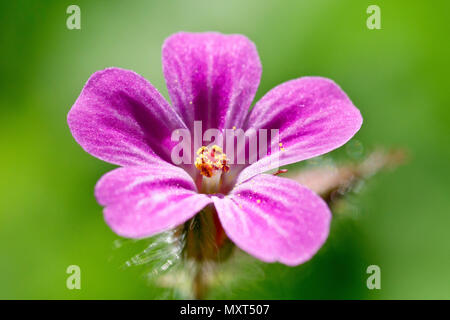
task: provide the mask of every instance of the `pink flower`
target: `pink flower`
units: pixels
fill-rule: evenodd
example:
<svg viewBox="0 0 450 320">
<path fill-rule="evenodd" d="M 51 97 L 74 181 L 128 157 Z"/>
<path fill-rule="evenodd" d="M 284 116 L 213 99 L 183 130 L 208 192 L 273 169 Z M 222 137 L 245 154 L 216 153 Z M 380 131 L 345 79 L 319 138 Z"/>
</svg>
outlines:
<svg viewBox="0 0 450 320">
<path fill-rule="evenodd" d="M 168 38 L 163 45 L 162 54 L 163 70 L 173 108 L 147 80 L 134 72 L 117 68 L 110 68 L 94 73 L 88 81 L 68 115 L 68 124 L 75 139 L 87 152 L 100 159 L 121 166 L 103 176 L 96 185 L 95 194 L 99 203 L 105 207 L 104 214 L 107 224 L 120 236 L 132 238 L 148 237 L 184 223 L 206 207 L 214 207 L 225 233 L 238 247 L 259 259 L 268 262 L 278 261 L 287 265 L 298 265 L 310 259 L 324 243 L 328 235 L 331 215 L 326 203 L 312 191 L 290 179 L 263 173 L 276 167 L 272 160 L 277 157 L 281 166 L 322 155 L 346 143 L 360 128 L 362 121 L 360 113 L 347 96 L 333 81 L 319 77 L 304 77 L 283 83 L 270 91 L 248 111 L 260 81 L 262 67 L 255 46 L 245 36 L 214 33 L 177 33 Z M 194 121 L 201 121 L 203 132 L 210 128 L 224 129 L 241 128 L 245 130 L 278 129 L 281 148 L 251 164 L 223 166 L 214 154 L 210 157 L 211 148 L 205 151 L 213 162 L 203 161 L 199 152 L 197 164 L 173 165 L 171 158 L 172 149 L 178 142 L 172 140 L 172 133 L 179 128 L 193 131 Z M 210 189 L 203 187 L 209 179 L 220 186 Z M 222 179 L 213 179 L 218 170 Z M 226 155 L 217 149 L 218 153 L 226 160 Z M 211 177 L 204 173 L 210 169 Z"/>
</svg>

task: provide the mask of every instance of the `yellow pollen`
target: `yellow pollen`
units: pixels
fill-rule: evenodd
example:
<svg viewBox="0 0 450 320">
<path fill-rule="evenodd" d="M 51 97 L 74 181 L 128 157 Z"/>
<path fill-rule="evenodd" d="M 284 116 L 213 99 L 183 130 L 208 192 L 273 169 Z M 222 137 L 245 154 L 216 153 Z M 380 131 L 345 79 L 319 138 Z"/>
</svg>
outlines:
<svg viewBox="0 0 450 320">
<path fill-rule="evenodd" d="M 261 201 L 259 198 L 257 201 L 258 204 L 262 202 Z"/>
<path fill-rule="evenodd" d="M 280 149 L 281 151 L 285 151 L 285 150 L 282 146 Z"/>
<path fill-rule="evenodd" d="M 282 147 L 284 145 L 281 143 L 279 143 L 279 146 Z"/>
<path fill-rule="evenodd" d="M 236 126 L 233 126 L 232 129 L 235 130 L 236 130 Z"/>
<path fill-rule="evenodd" d="M 225 173 L 229 171 L 228 160 L 222 149 L 218 145 L 214 145 L 209 148 L 205 146 L 200 147 L 197 151 L 197 157 L 195 163 L 196 168 L 199 170 L 202 175 L 209 178 L 215 175 L 219 172 L 223 172 Z"/>
</svg>

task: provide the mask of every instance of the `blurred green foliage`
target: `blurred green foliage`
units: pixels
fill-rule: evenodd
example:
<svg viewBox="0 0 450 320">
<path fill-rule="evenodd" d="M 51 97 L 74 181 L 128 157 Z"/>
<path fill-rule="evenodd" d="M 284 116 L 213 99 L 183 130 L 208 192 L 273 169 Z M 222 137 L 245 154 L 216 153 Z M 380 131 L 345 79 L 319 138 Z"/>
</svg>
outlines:
<svg viewBox="0 0 450 320">
<path fill-rule="evenodd" d="M 348 94 L 364 115 L 364 125 L 355 138 L 361 142 L 366 153 L 377 146 L 404 147 L 410 151 L 410 162 L 393 172 L 380 174 L 366 183 L 361 192 L 350 199 L 352 209 L 334 219 L 330 236 L 326 244 L 310 262 L 295 268 L 274 264 L 264 264 L 250 259 L 240 278 L 231 285 L 216 286 L 210 298 L 307 299 L 313 298 L 388 299 L 450 298 L 450 199 L 449 194 L 450 162 L 449 23 L 450 1 L 320 1 L 237 0 L 217 1 L 44 1 L 2 1 L 0 12 L 0 168 L 0 299 L 140 299 L 174 297 L 172 293 L 147 282 L 142 268 L 119 268 L 137 249 L 132 247 L 120 257 L 112 245 L 117 238 L 104 223 L 100 207 L 94 199 L 93 188 L 98 178 L 114 167 L 88 155 L 73 140 L 67 126 L 66 115 L 90 75 L 99 69 L 115 66 L 134 70 L 147 78 L 167 97 L 161 66 L 160 48 L 164 38 L 177 31 L 215 31 L 244 34 L 256 43 L 263 65 L 263 75 L 256 99 L 280 82 L 306 75 L 319 75 L 334 79 Z M 66 290 L 66 267 L 72 264 L 80 265 L 82 273 L 82 290 Z M 381 291 L 366 289 L 366 267 L 371 264 L 380 265 L 382 274 Z M 66 9 L 72 3 L 81 7 L 81 30 L 67 30 L 66 25 Z M 378 4 L 381 9 L 381 30 L 369 30 L 366 26 L 368 4 Z M 347 157 L 344 146 L 332 155 Z"/>
</svg>

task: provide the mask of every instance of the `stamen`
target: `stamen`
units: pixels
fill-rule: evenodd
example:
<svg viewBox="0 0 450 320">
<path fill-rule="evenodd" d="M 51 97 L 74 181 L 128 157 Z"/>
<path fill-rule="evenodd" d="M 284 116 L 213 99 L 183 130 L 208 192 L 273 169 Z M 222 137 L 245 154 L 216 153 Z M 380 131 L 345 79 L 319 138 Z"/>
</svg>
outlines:
<svg viewBox="0 0 450 320">
<path fill-rule="evenodd" d="M 209 178 L 215 176 L 218 172 L 224 173 L 228 172 L 230 168 L 228 165 L 228 160 L 222 149 L 218 145 L 214 145 L 209 148 L 205 146 L 200 147 L 197 151 L 197 157 L 195 163 L 196 168 L 200 171 L 200 174 L 204 176 Z"/>
</svg>

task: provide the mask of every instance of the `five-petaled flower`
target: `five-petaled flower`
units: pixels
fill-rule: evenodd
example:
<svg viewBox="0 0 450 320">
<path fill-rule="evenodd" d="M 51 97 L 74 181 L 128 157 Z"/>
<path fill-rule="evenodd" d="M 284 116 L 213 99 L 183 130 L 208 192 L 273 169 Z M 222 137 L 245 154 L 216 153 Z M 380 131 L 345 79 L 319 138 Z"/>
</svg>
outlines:
<svg viewBox="0 0 450 320">
<path fill-rule="evenodd" d="M 109 68 L 93 74 L 68 114 L 68 124 L 75 139 L 89 154 L 120 167 L 104 175 L 96 185 L 95 194 L 99 203 L 105 207 L 104 214 L 107 224 L 120 236 L 132 238 L 145 238 L 183 224 L 206 207 L 215 209 L 226 236 L 244 251 L 266 262 L 278 261 L 287 265 L 298 265 L 310 259 L 322 245 L 328 236 L 331 214 L 325 202 L 310 190 L 292 180 L 265 173 L 274 168 L 270 158 L 276 155 L 281 166 L 322 155 L 346 143 L 360 128 L 362 121 L 360 113 L 347 96 L 333 81 L 319 77 L 303 77 L 283 83 L 270 91 L 249 110 L 260 80 L 262 68 L 255 46 L 245 36 L 214 33 L 177 33 L 167 38 L 162 49 L 163 70 L 172 106 L 162 96 L 148 81 L 134 72 L 117 68 Z M 172 131 L 179 129 L 193 130 L 194 121 L 202 121 L 203 129 L 216 128 L 220 130 L 240 128 L 244 130 L 278 129 L 282 147 L 268 156 L 248 165 L 229 165 L 221 149 L 213 147 L 213 154 L 204 154 L 212 148 L 198 149 L 196 162 L 191 165 L 173 165 L 170 152 L 176 143 L 171 139 Z M 214 180 L 227 185 L 210 192 L 203 190 L 201 180 L 213 179 L 215 169 L 233 178 Z M 205 161 L 214 167 L 205 166 Z"/>
</svg>

